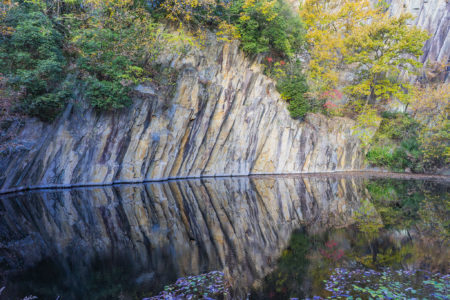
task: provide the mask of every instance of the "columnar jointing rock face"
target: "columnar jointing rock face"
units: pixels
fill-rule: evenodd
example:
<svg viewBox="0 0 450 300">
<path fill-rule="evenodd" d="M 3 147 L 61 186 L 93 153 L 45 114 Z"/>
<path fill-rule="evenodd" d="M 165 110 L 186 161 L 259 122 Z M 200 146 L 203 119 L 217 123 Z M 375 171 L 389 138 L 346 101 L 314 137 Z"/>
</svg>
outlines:
<svg viewBox="0 0 450 300">
<path fill-rule="evenodd" d="M 426 43 L 423 49 L 424 50 L 424 54 L 421 59 L 422 63 L 431 62 L 440 62 L 447 65 L 450 55 L 450 37 L 449 33 L 450 29 L 450 2 L 446 0 L 391 0 L 390 3 L 389 12 L 391 16 L 398 16 L 402 13 L 411 13 L 414 17 L 413 24 L 423 29 L 427 30 L 431 37 Z M 446 79 L 448 80 L 448 74 Z"/>
<path fill-rule="evenodd" d="M 308 232 L 320 232 L 334 226 L 347 226 L 353 222 L 352 215 L 359 209 L 360 201 L 364 196 L 363 179 L 341 178 L 261 178 L 251 179 L 244 178 L 188 180 L 140 185 L 119 185 L 113 187 L 34 192 L 0 196 L 0 255 L 3 259 L 0 268 L 0 273 L 38 267 L 40 262 L 51 260 L 62 278 L 54 278 L 53 285 L 69 283 L 73 291 L 89 292 L 90 281 L 96 272 L 95 261 L 125 256 L 131 275 L 123 278 L 133 280 L 151 272 L 154 276 L 148 279 L 153 285 L 147 291 L 157 292 L 159 279 L 165 284 L 175 281 L 177 277 L 214 270 L 223 270 L 232 284 L 238 299 L 244 299 L 246 291 L 253 283 L 271 271 L 280 253 L 288 244 L 292 231 L 304 225 Z M 19 292 L 21 281 L 15 281 L 7 289 L 12 291 L 16 285 Z M 87 299 L 81 294 L 62 299 Z M 117 267 L 106 262 L 109 272 Z M 25 273 L 40 274 L 38 270 L 30 270 Z M 120 278 L 111 278 L 124 285 Z"/>
<path fill-rule="evenodd" d="M 63 116 L 53 125 L 45 125 L 31 122 L 25 125 L 17 140 L 18 147 L 0 159 L 0 166 L 3 170 L 0 182 L 2 190 L 40 185 L 95 183 L 202 176 L 243 175 L 262 173 L 290 173 L 361 169 L 363 162 L 363 152 L 360 148 L 358 138 L 352 135 L 353 121 L 343 118 L 329 118 L 319 115 L 310 115 L 302 122 L 290 118 L 286 105 L 277 92 L 273 81 L 263 75 L 258 64 L 248 59 L 239 49 L 238 44 L 220 44 L 213 38 L 209 38 L 204 51 L 196 50 L 186 56 L 169 55 L 162 58 L 161 64 L 170 65 L 179 72 L 175 95 L 169 98 L 151 86 L 139 86 L 136 91 L 137 96 L 131 108 L 113 113 L 97 113 L 93 110 L 75 105 L 68 107 Z"/>
</svg>

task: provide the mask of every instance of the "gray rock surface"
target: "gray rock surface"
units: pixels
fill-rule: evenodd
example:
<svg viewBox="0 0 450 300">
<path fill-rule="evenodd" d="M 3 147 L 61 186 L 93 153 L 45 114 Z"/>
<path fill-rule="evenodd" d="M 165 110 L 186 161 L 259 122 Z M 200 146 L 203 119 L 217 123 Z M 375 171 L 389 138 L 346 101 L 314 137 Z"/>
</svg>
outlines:
<svg viewBox="0 0 450 300">
<path fill-rule="evenodd" d="M 81 184 L 92 184 L 186 177 L 258 174 L 263 173 L 286 173 L 354 170 L 363 168 L 363 154 L 357 137 L 352 134 L 353 121 L 345 118 L 327 118 L 321 115 L 310 114 L 303 122 L 290 118 L 284 101 L 276 91 L 274 82 L 263 74 L 259 65 L 245 56 L 236 43 L 223 45 L 211 37 L 203 50 L 195 50 L 187 56 L 170 55 L 163 57 L 161 63 L 175 68 L 179 74 L 173 98 L 151 86 L 139 86 L 132 107 L 113 113 L 98 113 L 91 109 L 77 105 L 69 106 L 60 119 L 50 126 L 34 121 L 29 121 L 18 134 L 16 146 L 3 151 L 0 157 L 0 166 L 3 171 L 0 177 L 1 190 L 38 186 Z"/>
<path fill-rule="evenodd" d="M 332 118 L 311 114 L 302 122 L 290 118 L 285 103 L 276 91 L 274 82 L 262 74 L 260 66 L 253 60 L 248 59 L 240 50 L 237 43 L 223 45 L 210 37 L 204 49 L 194 51 L 186 56 L 168 55 L 161 58 L 163 64 L 172 66 L 179 74 L 173 97 L 150 84 L 137 86 L 133 107 L 118 112 L 100 114 L 82 105 L 69 106 L 62 117 L 50 126 L 30 119 L 17 134 L 17 138 L 9 143 L 7 147 L 0 147 L 0 192 L 17 189 L 42 186 L 89 184 L 106 184 L 116 182 L 156 180 L 171 178 L 209 176 L 242 175 L 268 173 L 288 173 L 356 170 L 364 168 L 364 153 L 360 148 L 358 139 L 352 134 L 354 122 L 344 118 Z M 414 23 L 430 32 L 434 36 L 425 44 L 423 61 L 449 61 L 449 3 L 444 0 L 395 1 L 390 2 L 390 15 L 397 15 L 404 11 L 412 12 L 416 17 Z"/>
<path fill-rule="evenodd" d="M 390 15 L 397 16 L 404 12 L 411 13 L 414 17 L 412 24 L 424 29 L 428 31 L 431 37 L 426 43 L 424 47 L 424 54 L 421 58 L 422 63 L 431 62 L 440 62 L 446 65 L 449 61 L 450 53 L 450 37 L 449 33 L 450 27 L 450 3 L 445 0 L 391 0 L 389 10 Z"/>
</svg>

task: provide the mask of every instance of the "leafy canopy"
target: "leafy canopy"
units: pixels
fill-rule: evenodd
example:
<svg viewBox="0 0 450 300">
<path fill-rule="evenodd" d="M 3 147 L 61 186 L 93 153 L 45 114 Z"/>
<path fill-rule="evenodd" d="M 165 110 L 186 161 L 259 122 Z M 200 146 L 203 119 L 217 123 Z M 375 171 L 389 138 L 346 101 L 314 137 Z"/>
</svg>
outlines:
<svg viewBox="0 0 450 300">
<path fill-rule="evenodd" d="M 63 41 L 63 36 L 56 28 L 51 19 L 31 4 L 24 4 L 10 8 L 1 20 L 3 28 L 11 29 L 2 33 L 2 39 L 0 45 L 0 73 L 5 74 L 10 87 L 20 93 L 20 101 L 19 106 L 21 110 L 31 115 L 40 117 L 44 120 L 51 120 L 59 112 L 70 95 L 64 88 L 62 83 L 66 61 L 62 51 Z"/>
<path fill-rule="evenodd" d="M 369 0 L 346 0 L 342 1 L 334 0 L 306 0 L 301 11 L 301 15 L 308 28 L 306 36 L 310 49 L 309 75 L 314 84 L 315 88 L 321 91 L 330 90 L 341 84 L 346 85 L 345 91 L 354 100 L 362 100 L 372 103 L 394 97 L 406 103 L 410 97 L 411 86 L 400 76 L 402 72 L 414 72 L 422 65 L 417 61 L 422 52 L 422 46 L 429 36 L 426 32 L 408 24 L 412 16 L 405 14 L 392 18 L 380 7 L 373 7 Z M 344 82 L 339 76 L 339 72 L 344 70 L 350 71 L 355 74 L 354 79 L 350 82 Z"/>
<path fill-rule="evenodd" d="M 129 94 L 132 86 L 138 83 L 149 79 L 152 71 L 149 67 L 163 47 L 160 37 L 162 33 L 157 24 L 153 22 L 147 11 L 141 8 L 133 8 L 134 1 L 128 0 L 119 0 L 103 1 L 91 0 L 92 5 L 99 9 L 100 14 L 88 17 L 84 25 L 75 32 L 72 38 L 72 43 L 78 48 L 78 57 L 77 64 L 87 85 L 86 90 L 86 96 L 94 107 L 108 110 L 120 108 L 127 106 L 132 102 Z"/>
<path fill-rule="evenodd" d="M 291 8 L 284 2 L 280 0 L 274 0 L 270 1 L 264 0 L 247 0 L 243 1 L 236 1 L 231 9 L 239 13 L 239 17 L 236 21 L 236 26 L 241 37 L 242 47 L 244 51 L 255 54 L 267 52 L 272 52 L 274 55 L 290 57 L 302 50 L 304 42 L 304 27 L 299 17 L 294 15 Z"/>
</svg>

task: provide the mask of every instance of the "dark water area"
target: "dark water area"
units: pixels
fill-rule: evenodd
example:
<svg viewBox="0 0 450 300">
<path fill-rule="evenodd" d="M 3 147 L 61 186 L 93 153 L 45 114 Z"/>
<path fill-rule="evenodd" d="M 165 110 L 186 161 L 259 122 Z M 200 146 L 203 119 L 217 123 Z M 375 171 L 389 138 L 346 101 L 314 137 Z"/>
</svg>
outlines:
<svg viewBox="0 0 450 300">
<path fill-rule="evenodd" d="M 42 299 L 143 299 L 158 295 L 181 277 L 201 275 L 183 280 L 187 283 L 198 280 L 210 283 L 222 276 L 227 293 L 209 297 L 217 299 L 315 299 L 338 297 L 355 300 L 359 296 L 363 299 L 411 299 L 449 299 L 449 290 L 450 182 L 431 180 L 410 180 L 348 176 L 291 176 L 275 177 L 264 176 L 212 179 L 184 180 L 156 183 L 56 190 L 44 190 L 0 196 L 0 299 L 22 299 L 30 294 Z M 197 293 L 202 287 L 193 287 Z M 208 273 L 217 276 L 210 279 Z"/>
</svg>

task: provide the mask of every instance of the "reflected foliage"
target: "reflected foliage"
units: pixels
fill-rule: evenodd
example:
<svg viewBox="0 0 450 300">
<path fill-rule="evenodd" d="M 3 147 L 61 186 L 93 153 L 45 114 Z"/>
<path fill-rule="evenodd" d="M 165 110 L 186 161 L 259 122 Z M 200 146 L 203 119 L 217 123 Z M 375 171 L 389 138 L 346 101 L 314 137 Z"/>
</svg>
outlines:
<svg viewBox="0 0 450 300">
<path fill-rule="evenodd" d="M 31 294 L 43 299 L 55 299 L 58 295 L 63 299 L 140 299 L 175 294 L 213 297 L 229 289 L 228 298 L 244 299 L 251 289 L 250 299 L 280 299 L 317 297 L 328 298 L 341 293 L 363 298 L 376 297 L 407 298 L 428 293 L 438 300 L 447 287 L 450 256 L 448 182 L 388 179 L 338 179 L 349 183 L 332 189 L 339 180 L 328 178 L 322 197 L 309 198 L 303 194 L 297 197 L 311 201 L 296 201 L 292 194 L 278 202 L 280 193 L 270 194 L 269 190 L 279 190 L 273 179 L 252 179 L 216 179 L 115 187 L 27 193 L 0 198 L 0 287 L 7 286 L 1 295 L 15 300 Z M 278 182 L 284 190 L 307 190 L 299 178 L 296 182 L 281 177 Z M 322 180 L 310 179 L 310 186 L 320 187 Z M 339 223 L 332 219 L 344 214 L 346 219 Z M 292 209 L 278 209 L 286 205 L 292 205 Z M 212 269 L 220 272 L 207 275 Z M 71 242 L 66 241 L 68 236 L 73 237 Z"/>
<path fill-rule="evenodd" d="M 302 231 L 297 231 L 292 234 L 288 247 L 283 252 L 277 264 L 276 270 L 264 279 L 262 290 L 253 294 L 251 299 L 288 299 L 294 297 L 303 297 L 302 285 L 309 262 L 307 256 L 310 245 L 309 239 L 306 233 Z"/>
<path fill-rule="evenodd" d="M 436 222 L 433 227 L 434 233 L 439 228 L 439 234 L 449 236 L 449 226 L 448 219 L 449 207 L 448 186 L 435 182 L 386 179 L 380 179 L 367 182 L 366 186 L 373 203 L 381 217 L 385 228 L 404 229 L 410 229 L 415 224 L 417 230 L 421 228 L 424 230 L 430 226 L 429 222 Z"/>
<path fill-rule="evenodd" d="M 343 298 L 348 299 L 365 299 L 370 297 L 374 299 L 408 299 L 413 298 L 444 299 L 448 295 L 449 281 L 448 271 L 450 258 L 449 246 L 449 209 L 448 184 L 430 181 L 421 181 L 390 179 L 372 179 L 366 181 L 367 198 L 362 200 L 359 209 L 354 212 L 355 225 L 346 228 L 327 231 L 312 235 L 306 235 L 308 242 L 302 250 L 296 250 L 300 257 L 290 257 L 288 261 L 283 254 L 275 271 L 266 277 L 264 284 L 264 295 L 269 299 L 287 299 L 291 297 L 309 297 L 313 296 L 317 299 Z M 291 268 L 309 275 L 297 278 Z M 292 249 L 294 237 L 287 249 Z M 281 281 L 285 278 L 292 278 L 291 281 Z M 295 281 L 296 289 L 290 286 Z"/>
</svg>

